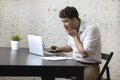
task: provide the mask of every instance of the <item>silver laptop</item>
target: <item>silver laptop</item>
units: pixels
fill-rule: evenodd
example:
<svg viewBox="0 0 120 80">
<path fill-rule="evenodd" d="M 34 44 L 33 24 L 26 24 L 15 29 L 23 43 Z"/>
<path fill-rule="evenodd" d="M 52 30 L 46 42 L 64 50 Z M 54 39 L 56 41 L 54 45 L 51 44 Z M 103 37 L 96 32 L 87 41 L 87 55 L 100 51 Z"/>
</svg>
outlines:
<svg viewBox="0 0 120 80">
<path fill-rule="evenodd" d="M 42 40 L 41 36 L 32 35 L 28 35 L 28 42 L 29 52 L 34 54 L 43 56 L 43 51 Z"/>
<path fill-rule="evenodd" d="M 42 37 L 40 36 L 32 35 L 28 35 L 28 43 L 29 51 L 30 53 L 42 56 L 54 56 L 52 55 L 57 56 L 66 56 L 64 53 L 60 52 L 61 53 L 56 53 L 50 52 L 46 49 L 43 49 Z"/>
</svg>

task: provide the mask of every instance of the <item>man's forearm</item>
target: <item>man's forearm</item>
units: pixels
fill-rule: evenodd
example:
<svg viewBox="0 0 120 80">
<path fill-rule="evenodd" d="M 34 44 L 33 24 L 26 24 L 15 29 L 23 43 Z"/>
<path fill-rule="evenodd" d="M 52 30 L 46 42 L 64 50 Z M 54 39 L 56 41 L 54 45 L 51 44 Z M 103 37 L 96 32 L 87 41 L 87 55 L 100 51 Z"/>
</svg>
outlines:
<svg viewBox="0 0 120 80">
<path fill-rule="evenodd" d="M 74 37 L 74 40 L 76 44 L 76 46 L 78 49 L 78 50 L 80 53 L 84 58 L 88 56 L 88 53 L 84 50 L 83 45 L 78 36 Z"/>
<path fill-rule="evenodd" d="M 68 52 L 72 51 L 72 49 L 68 44 L 64 45 L 66 46 L 60 47 L 62 52 Z"/>
</svg>

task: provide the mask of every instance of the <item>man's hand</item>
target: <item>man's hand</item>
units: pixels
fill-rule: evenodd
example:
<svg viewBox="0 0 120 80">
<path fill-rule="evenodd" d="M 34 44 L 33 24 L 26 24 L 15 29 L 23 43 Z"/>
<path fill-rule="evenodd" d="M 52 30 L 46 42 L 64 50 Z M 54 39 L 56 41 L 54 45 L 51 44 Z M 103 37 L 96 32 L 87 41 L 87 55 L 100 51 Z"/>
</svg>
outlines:
<svg viewBox="0 0 120 80">
<path fill-rule="evenodd" d="M 60 52 L 61 50 L 61 48 L 53 45 L 54 46 L 49 47 L 48 50 L 50 52 Z"/>
<path fill-rule="evenodd" d="M 59 47 L 54 45 L 49 47 L 48 50 L 48 51 L 53 52 L 68 52 L 72 51 L 72 48 L 67 44 L 62 47 Z"/>
<path fill-rule="evenodd" d="M 76 30 L 75 29 L 67 28 L 66 31 L 68 34 L 74 38 L 74 37 L 78 36 L 78 34 Z"/>
</svg>

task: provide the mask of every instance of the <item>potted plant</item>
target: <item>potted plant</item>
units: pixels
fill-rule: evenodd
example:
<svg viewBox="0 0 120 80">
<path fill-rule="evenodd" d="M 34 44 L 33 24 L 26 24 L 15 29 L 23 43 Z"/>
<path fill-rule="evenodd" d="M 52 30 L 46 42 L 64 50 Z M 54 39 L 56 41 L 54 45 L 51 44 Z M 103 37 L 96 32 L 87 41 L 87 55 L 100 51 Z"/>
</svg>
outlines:
<svg viewBox="0 0 120 80">
<path fill-rule="evenodd" d="M 19 41 L 21 40 L 21 36 L 18 34 L 12 34 L 11 39 L 11 49 L 14 50 L 18 50 Z"/>
</svg>

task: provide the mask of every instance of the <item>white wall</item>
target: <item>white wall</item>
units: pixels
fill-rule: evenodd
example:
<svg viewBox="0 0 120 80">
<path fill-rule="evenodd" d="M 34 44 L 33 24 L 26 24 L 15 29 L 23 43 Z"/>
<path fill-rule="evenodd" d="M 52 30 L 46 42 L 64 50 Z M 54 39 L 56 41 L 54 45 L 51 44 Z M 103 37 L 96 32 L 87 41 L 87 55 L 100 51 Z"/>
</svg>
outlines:
<svg viewBox="0 0 120 80">
<path fill-rule="evenodd" d="M 22 36 L 22 40 L 20 42 L 20 47 L 28 47 L 27 40 L 27 35 L 29 34 L 33 34 L 38 35 L 43 37 L 43 41 L 45 42 L 46 46 L 50 46 L 52 44 L 56 44 L 61 46 L 67 42 L 66 35 L 66 34 L 63 27 L 58 15 L 60 10 L 66 6 L 73 6 L 77 8 L 79 12 L 80 18 L 84 20 L 89 21 L 96 25 L 100 30 L 101 31 L 102 47 L 102 52 L 106 52 L 108 53 L 112 51 L 115 52 L 111 63 L 110 66 L 112 73 L 111 72 L 112 78 L 114 80 L 119 80 L 120 78 L 120 74 L 119 76 L 120 71 L 120 67 L 119 69 L 120 63 L 117 61 L 120 61 L 119 56 L 120 58 L 120 35 L 119 37 L 120 31 L 120 0 L 0 0 L 0 43 L 0 47 L 9 47 L 10 45 L 10 37 L 12 33 L 18 33 Z"/>
</svg>

